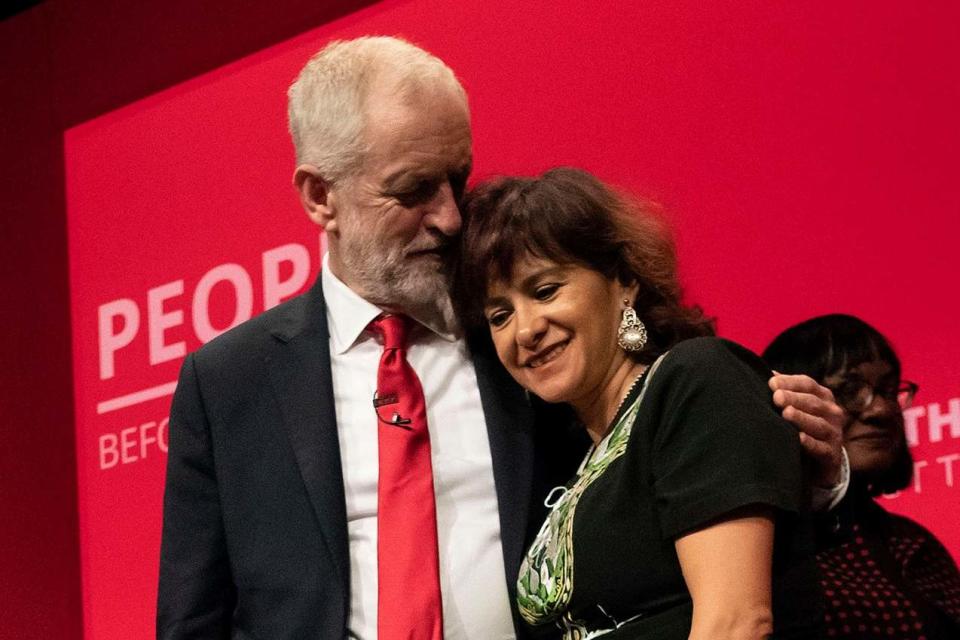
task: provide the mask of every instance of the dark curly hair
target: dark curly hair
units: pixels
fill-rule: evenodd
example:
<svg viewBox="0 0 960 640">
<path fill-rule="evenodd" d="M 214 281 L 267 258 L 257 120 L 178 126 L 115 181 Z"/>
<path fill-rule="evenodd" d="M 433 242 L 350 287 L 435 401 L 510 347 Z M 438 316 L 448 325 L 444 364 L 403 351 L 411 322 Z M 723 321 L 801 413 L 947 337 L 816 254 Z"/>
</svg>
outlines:
<svg viewBox="0 0 960 640">
<path fill-rule="evenodd" d="M 461 208 L 463 223 L 460 251 L 453 278 L 453 299 L 462 324 L 471 333 L 487 329 L 483 309 L 489 283 L 510 278 L 517 263 L 530 255 L 560 263 L 575 263 L 626 284 L 638 283 L 639 291 L 633 305 L 648 331 L 647 347 L 633 355 L 641 362 L 650 362 L 682 339 L 715 334 L 713 321 L 698 307 L 683 304 L 674 246 L 665 226 L 650 208 L 618 194 L 587 172 L 572 168 L 555 168 L 538 177 L 505 177 L 477 185 L 464 199 Z"/>
<path fill-rule="evenodd" d="M 879 331 L 859 318 L 843 314 L 829 314 L 804 321 L 781 332 L 763 352 L 762 356 L 770 367 L 782 373 L 807 375 L 822 384 L 827 377 L 846 371 L 866 362 L 880 360 L 890 365 L 893 375 L 900 381 L 901 363 L 889 342 Z M 875 495 L 894 492 L 906 488 L 912 479 L 913 463 L 905 436 L 901 432 L 900 455 L 890 468 L 870 479 L 870 494 Z"/>
</svg>

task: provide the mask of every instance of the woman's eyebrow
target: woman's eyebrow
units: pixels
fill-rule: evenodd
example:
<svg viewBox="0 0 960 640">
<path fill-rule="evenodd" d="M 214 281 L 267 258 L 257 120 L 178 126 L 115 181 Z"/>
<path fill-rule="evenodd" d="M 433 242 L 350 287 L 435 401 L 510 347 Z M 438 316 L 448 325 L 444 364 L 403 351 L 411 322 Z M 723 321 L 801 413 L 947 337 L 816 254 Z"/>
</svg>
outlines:
<svg viewBox="0 0 960 640">
<path fill-rule="evenodd" d="M 508 299 L 504 296 L 496 296 L 492 297 L 488 297 L 484 302 L 484 309 L 486 310 L 492 307 L 503 306 L 509 304 Z"/>
<path fill-rule="evenodd" d="M 561 274 L 565 272 L 567 268 L 562 265 L 555 265 L 543 268 L 525 277 L 522 282 L 523 287 L 527 287 L 531 285 L 535 282 L 545 277 L 549 277 Z"/>
<path fill-rule="evenodd" d="M 562 265 L 554 265 L 536 271 L 524 277 L 520 284 L 519 289 L 522 290 L 530 289 L 538 281 L 544 278 L 562 274 L 566 271 L 566 267 Z M 494 306 L 509 304 L 509 299 L 505 296 L 488 296 L 484 302 L 484 308 L 488 308 Z"/>
</svg>

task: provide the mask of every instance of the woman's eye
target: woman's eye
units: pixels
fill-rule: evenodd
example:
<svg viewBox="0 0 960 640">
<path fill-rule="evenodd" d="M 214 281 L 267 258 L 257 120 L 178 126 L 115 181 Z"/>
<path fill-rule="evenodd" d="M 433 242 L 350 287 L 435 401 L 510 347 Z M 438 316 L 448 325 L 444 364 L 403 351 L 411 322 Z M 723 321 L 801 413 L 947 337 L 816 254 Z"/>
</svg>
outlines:
<svg viewBox="0 0 960 640">
<path fill-rule="evenodd" d="M 496 327 L 502 326 L 506 322 L 509 317 L 509 313 L 506 311 L 498 311 L 488 315 L 488 322 L 491 326 Z"/>
<path fill-rule="evenodd" d="M 844 381 L 836 387 L 835 392 L 838 397 L 847 398 L 854 398 L 859 395 L 864 385 L 862 381 Z"/>
<path fill-rule="evenodd" d="M 888 399 L 896 399 L 899 394 L 900 390 L 899 384 L 884 383 L 875 388 L 876 394 Z"/>
<path fill-rule="evenodd" d="M 537 300 L 544 301 L 548 300 L 556 293 L 559 288 L 560 284 L 547 284 L 537 287 L 534 292 L 534 295 Z"/>
</svg>

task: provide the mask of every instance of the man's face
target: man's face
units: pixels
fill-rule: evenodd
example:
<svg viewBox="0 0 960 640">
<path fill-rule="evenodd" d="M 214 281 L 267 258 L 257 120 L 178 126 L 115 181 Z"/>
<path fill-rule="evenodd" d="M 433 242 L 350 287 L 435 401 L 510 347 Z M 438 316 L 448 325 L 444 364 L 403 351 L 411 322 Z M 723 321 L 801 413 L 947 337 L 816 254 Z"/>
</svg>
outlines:
<svg viewBox="0 0 960 640">
<path fill-rule="evenodd" d="M 385 308 L 409 314 L 442 327 L 451 327 L 452 317 L 447 290 L 446 260 L 462 224 L 457 206 L 471 168 L 471 139 L 468 108 L 464 100 L 449 87 L 439 85 L 423 89 L 405 102 L 393 91 L 371 91 L 364 135 L 368 149 L 359 173 L 329 187 L 328 204 L 335 213 L 334 224 L 327 226 L 332 270 L 343 282 L 367 300 Z"/>
</svg>

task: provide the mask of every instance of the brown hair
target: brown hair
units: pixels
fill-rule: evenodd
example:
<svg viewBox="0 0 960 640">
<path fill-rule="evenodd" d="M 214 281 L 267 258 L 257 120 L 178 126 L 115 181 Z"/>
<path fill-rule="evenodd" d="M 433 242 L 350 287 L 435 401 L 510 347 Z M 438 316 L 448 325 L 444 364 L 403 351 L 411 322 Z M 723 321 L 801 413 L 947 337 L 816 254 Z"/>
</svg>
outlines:
<svg viewBox="0 0 960 640">
<path fill-rule="evenodd" d="M 634 356 L 647 363 L 682 339 L 715 333 L 713 323 L 698 306 L 684 306 L 676 269 L 676 256 L 671 237 L 662 221 L 648 208 L 619 195 L 584 170 L 557 167 L 536 178 L 507 177 L 480 184 L 466 196 L 462 205 L 463 225 L 460 253 L 453 282 L 454 301 L 463 326 L 472 332 L 486 326 L 483 308 L 489 283 L 510 278 L 516 264 L 528 254 L 557 262 L 578 264 L 626 284 L 636 281 L 640 288 L 633 305 L 648 331 L 648 345 Z"/>
</svg>

